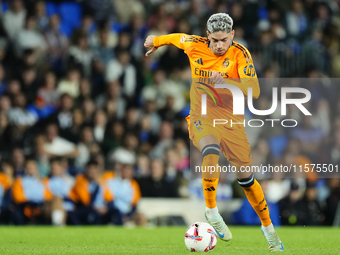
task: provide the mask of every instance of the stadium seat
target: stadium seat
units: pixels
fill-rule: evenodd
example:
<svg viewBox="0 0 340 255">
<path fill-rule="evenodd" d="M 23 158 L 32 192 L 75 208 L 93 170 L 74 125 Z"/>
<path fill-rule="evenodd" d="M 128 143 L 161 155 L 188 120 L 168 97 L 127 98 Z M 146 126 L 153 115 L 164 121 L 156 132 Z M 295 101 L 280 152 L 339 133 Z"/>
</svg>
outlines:
<svg viewBox="0 0 340 255">
<path fill-rule="evenodd" d="M 1 10 L 3 14 L 9 7 L 9 6 L 8 2 L 2 2 L 1 5 Z"/>
<path fill-rule="evenodd" d="M 68 39 L 71 35 L 73 30 L 73 27 L 68 23 L 64 21 L 61 21 L 60 26 L 60 33 L 61 33 L 68 37 Z"/>
<path fill-rule="evenodd" d="M 59 12 L 57 10 L 57 5 L 55 3 L 51 2 L 47 2 L 45 3 L 46 9 L 46 13 L 48 17 Z"/>
<path fill-rule="evenodd" d="M 277 158 L 281 157 L 282 154 L 288 142 L 288 139 L 286 135 L 277 135 L 270 138 L 269 141 L 270 150 L 274 157 Z"/>
<path fill-rule="evenodd" d="M 61 17 L 62 21 L 68 23 L 72 28 L 79 27 L 81 23 L 81 19 L 82 11 L 81 7 L 78 3 L 72 2 L 64 2 L 66 3 L 61 3 L 59 6 L 59 13 Z"/>
</svg>

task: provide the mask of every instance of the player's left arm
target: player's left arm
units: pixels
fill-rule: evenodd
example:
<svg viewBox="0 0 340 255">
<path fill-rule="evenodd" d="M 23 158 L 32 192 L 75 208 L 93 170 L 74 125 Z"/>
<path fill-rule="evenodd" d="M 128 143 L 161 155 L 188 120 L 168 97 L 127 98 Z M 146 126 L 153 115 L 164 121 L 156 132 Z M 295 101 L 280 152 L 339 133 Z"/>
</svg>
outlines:
<svg viewBox="0 0 340 255">
<path fill-rule="evenodd" d="M 231 85 L 235 85 L 240 88 L 245 95 L 246 96 L 248 96 L 248 88 L 252 88 L 252 97 L 256 99 L 257 98 L 259 97 L 260 93 L 260 89 L 258 80 L 253 61 L 249 52 L 246 48 L 243 52 L 240 51 L 237 57 L 238 72 L 240 79 L 240 83 L 233 84 Z"/>
</svg>

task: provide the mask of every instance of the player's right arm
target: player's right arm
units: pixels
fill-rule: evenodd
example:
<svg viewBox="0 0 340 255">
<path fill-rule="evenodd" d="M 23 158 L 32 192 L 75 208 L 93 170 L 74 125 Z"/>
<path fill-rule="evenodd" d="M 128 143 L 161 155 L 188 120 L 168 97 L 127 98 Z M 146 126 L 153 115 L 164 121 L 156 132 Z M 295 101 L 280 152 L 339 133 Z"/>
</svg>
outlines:
<svg viewBox="0 0 340 255">
<path fill-rule="evenodd" d="M 146 39 L 144 46 L 149 49 L 151 49 L 144 55 L 148 56 L 157 50 L 157 48 L 166 45 L 173 45 L 183 50 L 186 50 L 190 45 L 192 41 L 188 38 L 188 40 L 185 38 L 190 37 L 186 34 L 180 33 L 176 33 L 172 34 L 159 36 L 149 35 Z"/>
</svg>

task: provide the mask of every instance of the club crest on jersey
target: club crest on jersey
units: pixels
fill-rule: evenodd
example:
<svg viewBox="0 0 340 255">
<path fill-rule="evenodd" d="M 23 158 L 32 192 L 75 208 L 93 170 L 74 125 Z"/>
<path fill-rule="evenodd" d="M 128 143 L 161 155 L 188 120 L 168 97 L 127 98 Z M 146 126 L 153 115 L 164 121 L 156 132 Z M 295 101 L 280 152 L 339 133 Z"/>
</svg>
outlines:
<svg viewBox="0 0 340 255">
<path fill-rule="evenodd" d="M 202 124 L 200 120 L 195 120 L 194 123 L 195 127 L 197 128 L 198 132 L 202 131 L 203 129 L 201 126 Z"/>
<path fill-rule="evenodd" d="M 255 69 L 253 65 L 251 64 L 247 65 L 244 69 L 244 74 L 248 76 L 253 77 L 255 76 Z"/>
<path fill-rule="evenodd" d="M 226 58 L 223 63 L 223 67 L 226 68 L 229 66 L 229 58 Z"/>
</svg>

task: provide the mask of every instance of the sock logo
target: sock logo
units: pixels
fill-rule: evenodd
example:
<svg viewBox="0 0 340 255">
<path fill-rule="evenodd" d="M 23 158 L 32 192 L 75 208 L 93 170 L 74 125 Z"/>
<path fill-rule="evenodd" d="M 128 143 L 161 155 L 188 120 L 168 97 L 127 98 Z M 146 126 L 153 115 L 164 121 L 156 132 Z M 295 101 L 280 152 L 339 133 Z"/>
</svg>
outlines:
<svg viewBox="0 0 340 255">
<path fill-rule="evenodd" d="M 207 188 L 204 190 L 209 191 L 215 191 L 215 189 L 212 185 L 210 188 Z"/>
<path fill-rule="evenodd" d="M 265 204 L 265 207 L 261 210 L 259 211 L 262 212 L 264 211 L 267 210 L 267 204 Z"/>
<path fill-rule="evenodd" d="M 204 178 L 203 181 L 208 182 L 215 182 L 217 180 L 215 179 L 208 179 Z"/>
</svg>

